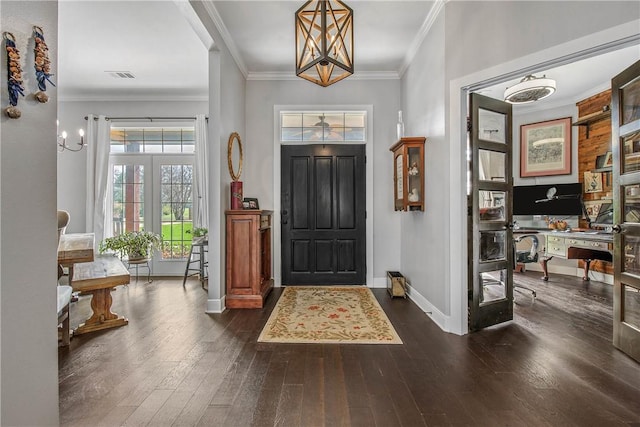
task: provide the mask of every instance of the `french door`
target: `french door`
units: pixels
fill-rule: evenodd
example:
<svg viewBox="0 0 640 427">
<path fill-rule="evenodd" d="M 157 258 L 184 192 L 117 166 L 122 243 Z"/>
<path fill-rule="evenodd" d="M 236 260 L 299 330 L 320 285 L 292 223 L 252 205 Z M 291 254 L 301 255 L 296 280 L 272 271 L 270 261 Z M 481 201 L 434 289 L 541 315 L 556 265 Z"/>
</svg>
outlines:
<svg viewBox="0 0 640 427">
<path fill-rule="evenodd" d="M 193 155 L 111 154 L 110 161 L 111 195 L 108 210 L 112 218 L 110 234 L 116 235 L 129 231 L 152 231 L 161 235 L 163 239 L 162 250 L 153 255 L 151 266 L 154 275 L 183 275 L 186 258 L 189 254 L 192 237 L 190 233 L 193 222 Z"/>
<path fill-rule="evenodd" d="M 640 60 L 612 79 L 612 114 L 611 118 L 612 134 L 614 194 L 614 252 L 614 298 L 613 341 L 614 346 L 640 362 L 640 199 L 637 195 L 640 184 Z"/>
<path fill-rule="evenodd" d="M 469 269 L 468 286 L 469 330 L 473 331 L 513 319 L 513 277 L 512 196 L 513 192 L 512 163 L 512 108 L 511 104 L 473 93 L 470 97 L 469 153 L 470 193 L 468 197 L 469 214 L 468 229 L 468 251 Z"/>
</svg>

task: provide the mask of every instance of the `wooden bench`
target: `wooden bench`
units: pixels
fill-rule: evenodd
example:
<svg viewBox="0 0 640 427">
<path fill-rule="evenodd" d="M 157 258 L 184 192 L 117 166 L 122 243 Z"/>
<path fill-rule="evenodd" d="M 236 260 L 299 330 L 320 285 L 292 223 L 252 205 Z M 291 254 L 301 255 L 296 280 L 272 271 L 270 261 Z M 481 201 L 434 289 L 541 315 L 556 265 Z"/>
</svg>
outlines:
<svg viewBox="0 0 640 427">
<path fill-rule="evenodd" d="M 72 294 L 72 290 L 71 286 L 61 285 L 57 287 L 57 307 L 58 325 L 61 325 L 60 335 L 59 338 L 63 346 L 68 346 L 70 343 L 69 311 L 69 306 Z"/>
<path fill-rule="evenodd" d="M 99 330 L 128 325 L 128 320 L 124 317 L 111 312 L 112 299 L 111 292 L 113 287 L 130 283 L 130 273 L 117 257 L 110 255 L 96 256 L 93 262 L 75 264 L 72 283 L 73 290 L 92 294 L 91 307 L 94 313 L 87 320 L 74 330 L 74 335 L 78 335 Z"/>
</svg>

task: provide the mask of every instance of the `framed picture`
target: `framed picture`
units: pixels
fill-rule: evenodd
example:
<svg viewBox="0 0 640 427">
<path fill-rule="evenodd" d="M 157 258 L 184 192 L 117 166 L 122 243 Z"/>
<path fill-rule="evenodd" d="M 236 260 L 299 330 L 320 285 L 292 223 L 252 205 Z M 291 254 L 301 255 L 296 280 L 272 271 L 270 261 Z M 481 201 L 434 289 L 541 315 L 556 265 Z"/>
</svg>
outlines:
<svg viewBox="0 0 640 427">
<path fill-rule="evenodd" d="M 597 172 L 593 173 L 585 170 L 584 175 L 584 189 L 585 193 L 589 193 L 602 192 L 603 190 L 602 173 Z"/>
<path fill-rule="evenodd" d="M 600 210 L 601 204 L 602 206 L 602 201 L 584 201 L 584 205 L 588 216 L 593 223 L 596 219 Z"/>
<path fill-rule="evenodd" d="M 612 156 L 612 152 L 607 152 L 605 156 L 603 167 L 611 167 L 613 163 Z"/>
<path fill-rule="evenodd" d="M 571 117 L 523 125 L 520 130 L 521 147 L 520 152 L 520 177 L 529 177 L 571 174 Z"/>
<path fill-rule="evenodd" d="M 257 198 L 244 198 L 243 203 L 243 209 L 248 209 L 255 210 L 259 209 L 259 205 L 258 200 Z"/>
</svg>

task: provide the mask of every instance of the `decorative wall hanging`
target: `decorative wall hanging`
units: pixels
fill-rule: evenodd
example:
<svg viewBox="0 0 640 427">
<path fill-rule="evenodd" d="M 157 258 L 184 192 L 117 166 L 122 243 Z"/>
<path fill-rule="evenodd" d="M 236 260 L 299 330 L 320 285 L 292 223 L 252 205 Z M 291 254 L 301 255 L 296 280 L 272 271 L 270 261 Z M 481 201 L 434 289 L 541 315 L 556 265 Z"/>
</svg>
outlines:
<svg viewBox="0 0 640 427">
<path fill-rule="evenodd" d="M 39 91 L 34 95 L 37 100 L 42 103 L 46 103 L 48 101 L 48 97 L 46 94 L 46 80 L 52 85 L 55 86 L 50 77 L 54 75 L 50 73 L 50 62 L 48 52 L 48 47 L 45 41 L 42 28 L 38 26 L 33 26 L 33 32 L 35 43 L 34 51 L 35 55 L 34 65 L 36 77 L 38 84 Z"/>
<path fill-rule="evenodd" d="M 22 86 L 22 72 L 20 64 L 20 55 L 15 43 L 15 38 L 13 34 L 9 32 L 3 32 L 3 37 L 5 41 L 5 48 L 7 56 L 8 84 L 8 93 L 10 106 L 4 110 L 8 117 L 16 119 L 21 116 L 21 111 L 17 108 L 18 100 L 18 95 L 24 96 L 24 89 Z"/>
<path fill-rule="evenodd" d="M 230 186 L 231 194 L 231 210 L 243 209 L 243 185 L 241 181 L 239 181 L 241 175 L 243 163 L 243 152 L 242 143 L 239 135 L 237 132 L 233 132 L 229 137 L 228 146 L 228 165 L 229 171 L 232 181 Z"/>
<path fill-rule="evenodd" d="M 586 171 L 584 173 L 584 189 L 585 193 L 595 193 L 603 191 L 603 186 L 602 173 Z"/>
<path fill-rule="evenodd" d="M 520 177 L 529 177 L 571 174 L 571 117 L 523 125 L 521 127 L 521 142 L 520 155 L 521 159 L 520 172 Z"/>
</svg>

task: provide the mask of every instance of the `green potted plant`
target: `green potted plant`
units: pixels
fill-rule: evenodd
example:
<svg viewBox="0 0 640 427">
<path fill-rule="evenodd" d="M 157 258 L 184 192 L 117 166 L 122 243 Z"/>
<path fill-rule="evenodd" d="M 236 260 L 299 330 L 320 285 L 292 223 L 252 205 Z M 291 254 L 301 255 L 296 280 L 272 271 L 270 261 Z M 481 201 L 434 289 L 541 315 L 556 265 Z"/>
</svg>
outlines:
<svg viewBox="0 0 640 427">
<path fill-rule="evenodd" d="M 190 230 L 186 230 L 186 232 L 184 233 L 191 234 L 192 234 L 193 238 L 192 240 L 196 241 L 204 239 L 207 235 L 208 233 L 208 229 L 203 227 L 197 227 Z"/>
<path fill-rule="evenodd" d="M 146 231 L 129 231 L 116 236 L 104 239 L 100 244 L 99 248 L 100 254 L 110 250 L 116 252 L 122 259 L 126 255 L 130 261 L 135 260 L 141 260 L 149 258 L 152 251 L 161 249 L 162 237 L 158 234 Z"/>
</svg>

